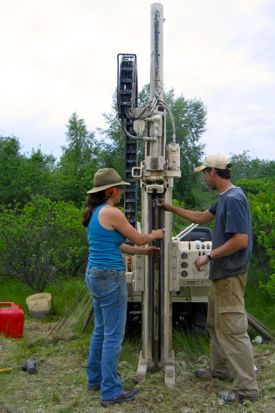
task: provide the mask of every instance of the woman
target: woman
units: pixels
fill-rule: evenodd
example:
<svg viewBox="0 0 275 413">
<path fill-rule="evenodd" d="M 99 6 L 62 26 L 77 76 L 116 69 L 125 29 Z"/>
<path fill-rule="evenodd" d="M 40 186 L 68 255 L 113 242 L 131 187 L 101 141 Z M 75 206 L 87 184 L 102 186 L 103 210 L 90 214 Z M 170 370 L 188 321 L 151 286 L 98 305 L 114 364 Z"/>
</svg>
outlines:
<svg viewBox="0 0 275 413">
<path fill-rule="evenodd" d="M 83 224 L 87 229 L 89 252 L 88 264 L 86 274 L 86 282 L 93 298 L 95 319 L 93 333 L 90 345 L 87 369 L 88 381 L 88 389 L 93 390 L 100 389 L 101 397 L 101 404 L 105 407 L 113 404 L 126 402 L 134 399 L 137 392 L 135 388 L 125 391 L 123 387 L 117 370 L 118 366 L 118 361 L 125 330 L 127 307 L 127 290 L 124 260 L 122 253 L 152 255 L 159 250 L 153 246 L 145 248 L 141 246 L 157 239 L 163 239 L 164 230 L 160 229 L 144 234 L 137 232 L 128 222 L 125 215 L 115 206 L 119 203 L 122 195 L 122 187 L 129 184 L 123 180 L 113 168 L 105 168 L 97 171 L 94 177 L 94 186 L 88 193 L 88 207 L 84 213 Z M 131 246 L 124 243 L 127 238 L 138 246 Z"/>
</svg>

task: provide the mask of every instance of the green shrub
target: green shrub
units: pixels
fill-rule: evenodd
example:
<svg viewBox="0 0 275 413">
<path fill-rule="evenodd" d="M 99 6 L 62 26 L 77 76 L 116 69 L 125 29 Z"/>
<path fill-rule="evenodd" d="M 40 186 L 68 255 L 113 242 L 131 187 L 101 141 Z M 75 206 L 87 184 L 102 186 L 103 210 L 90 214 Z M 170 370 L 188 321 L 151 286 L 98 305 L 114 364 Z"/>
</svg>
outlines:
<svg viewBox="0 0 275 413">
<path fill-rule="evenodd" d="M 269 296 L 273 299 L 275 299 L 275 274 L 272 274 L 266 284 L 262 283 L 260 283 L 260 288 Z"/>
<path fill-rule="evenodd" d="M 239 180 L 238 183 L 244 190 L 247 193 L 251 210 L 253 231 L 254 235 L 254 259 L 256 259 L 257 265 L 262 269 L 265 276 L 261 281 L 268 281 L 271 275 L 275 273 L 275 252 L 274 248 L 275 242 L 275 178 L 269 178 L 267 179 Z M 267 292 L 270 287 L 272 291 L 272 279 L 270 279 L 265 288 Z"/>
<path fill-rule="evenodd" d="M 30 203 L 26 204 L 22 210 L 7 208 L 1 210 L 0 217 L 1 232 L 0 237 L 0 272 L 12 278 L 23 281 L 37 292 L 43 291 L 48 283 L 62 276 L 68 277 L 83 273 L 86 261 L 87 251 L 86 235 L 81 223 L 82 212 L 74 206 L 65 202 L 54 202 L 41 197 L 34 197 Z"/>
</svg>

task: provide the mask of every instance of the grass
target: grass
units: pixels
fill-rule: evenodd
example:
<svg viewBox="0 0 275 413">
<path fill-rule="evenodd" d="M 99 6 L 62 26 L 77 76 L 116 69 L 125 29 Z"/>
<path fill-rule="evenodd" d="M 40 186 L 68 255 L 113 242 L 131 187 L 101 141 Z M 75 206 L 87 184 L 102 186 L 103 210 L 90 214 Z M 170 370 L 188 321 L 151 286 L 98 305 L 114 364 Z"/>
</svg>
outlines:
<svg viewBox="0 0 275 413">
<path fill-rule="evenodd" d="M 74 299 L 76 298 L 84 286 L 84 279 L 80 278 L 72 278 L 70 279 L 63 279 L 59 280 L 54 284 L 49 285 L 44 292 L 48 292 L 52 294 L 52 303 L 51 318 L 56 319 L 64 315 Z M 31 295 L 36 293 L 27 286 L 27 285 L 19 281 L 2 277 L 0 277 L 0 302 L 14 302 L 22 307 L 26 315 L 28 316 L 28 308 L 26 302 L 26 298 Z"/>
<path fill-rule="evenodd" d="M 84 278 L 71 278 L 73 279 L 61 280 L 55 284 L 48 287 L 45 291 L 51 293 L 53 298 L 52 303 L 52 310 L 51 315 L 58 317 L 62 316 L 67 310 L 68 308 L 79 294 L 84 287 Z"/>
<path fill-rule="evenodd" d="M 192 360 L 196 360 L 200 357 L 208 354 L 209 350 L 209 340 L 207 335 L 203 336 L 188 332 L 184 332 L 175 330 L 173 334 L 173 345 L 174 351 L 178 354 L 185 355 L 188 359 Z M 196 345 L 193 344 L 196 343 Z"/>
<path fill-rule="evenodd" d="M 46 339 L 48 328 L 53 322 L 26 319 L 24 339 L 17 340 L 0 337 L 0 346 L 1 356 L 0 367 L 12 367 L 12 372 L 0 375 L 0 413 L 29 413 L 165 413 L 274 413 L 275 356 L 274 352 L 275 346 L 264 344 L 258 352 L 258 345 L 255 350 L 257 356 L 256 363 L 261 372 L 259 379 L 262 390 L 262 399 L 254 404 L 248 403 L 243 406 L 227 406 L 218 402 L 216 395 L 218 391 L 224 390 L 226 384 L 215 379 L 208 381 L 199 381 L 193 377 L 193 370 L 199 366 L 208 364 L 208 344 L 206 338 L 178 332 L 174 334 L 174 348 L 176 355 L 176 385 L 172 388 L 165 386 L 163 370 L 148 374 L 143 382 L 137 385 L 139 392 L 136 402 L 105 409 L 100 406 L 98 392 L 91 393 L 86 391 L 86 373 L 85 369 L 90 333 L 86 333 L 79 335 L 64 331 L 59 339 Z M 140 347 L 140 340 L 126 339 L 123 346 L 119 368 L 122 379 L 126 387 L 133 386 Z M 38 374 L 30 375 L 22 371 L 21 367 L 28 357 L 34 358 L 38 365 Z"/>
<path fill-rule="evenodd" d="M 22 307 L 25 312 L 27 311 L 27 306 L 25 300 L 25 298 L 29 295 L 33 293 L 31 289 L 25 284 L 19 281 L 17 281 L 0 276 L 0 302 L 14 302 Z"/>
<path fill-rule="evenodd" d="M 259 382 L 262 392 L 262 399 L 254 404 L 249 403 L 242 406 L 227 406 L 218 403 L 215 393 L 226 388 L 224 383 L 214 379 L 206 382 L 194 379 L 192 370 L 202 366 L 208 366 L 209 358 L 209 342 L 208 337 L 175 331 L 173 335 L 173 347 L 176 359 L 176 384 L 172 389 L 164 386 L 164 374 L 162 369 L 152 374 L 148 373 L 145 380 L 137 385 L 139 392 L 136 402 L 104 409 L 99 405 L 99 393 L 90 394 L 86 390 L 86 375 L 85 368 L 91 332 L 81 333 L 64 328 L 57 336 L 47 338 L 49 332 L 56 323 L 56 319 L 62 316 L 84 285 L 83 279 L 71 279 L 49 287 L 47 291 L 53 294 L 53 312 L 50 318 L 42 321 L 32 319 L 26 314 L 24 339 L 11 339 L 0 336 L 0 368 L 12 367 L 11 373 L 0 375 L 0 413 L 72 413 L 199 413 L 274 413 L 275 381 L 275 344 L 269 343 L 254 346 L 256 364 L 260 371 Z M 246 299 L 248 311 L 274 331 L 275 325 L 274 309 L 262 290 L 248 285 Z M 141 343 L 140 337 L 127 337 L 124 342 L 119 368 L 125 387 L 133 386 Z M 26 309 L 25 298 L 33 292 L 20 283 L 2 278 L 0 282 L 0 301 L 15 301 Z M 30 375 L 20 370 L 23 364 L 30 356 L 38 362 L 38 375 Z"/>
<path fill-rule="evenodd" d="M 258 280 L 261 280 L 261 269 L 257 268 L 255 265 L 251 265 L 248 278 L 248 283 L 246 288 L 245 297 L 246 308 L 248 312 L 252 314 L 256 318 L 263 324 L 275 335 L 275 311 L 274 300 L 272 300 L 262 288 L 260 288 Z M 253 279 L 250 282 L 250 276 Z"/>
</svg>

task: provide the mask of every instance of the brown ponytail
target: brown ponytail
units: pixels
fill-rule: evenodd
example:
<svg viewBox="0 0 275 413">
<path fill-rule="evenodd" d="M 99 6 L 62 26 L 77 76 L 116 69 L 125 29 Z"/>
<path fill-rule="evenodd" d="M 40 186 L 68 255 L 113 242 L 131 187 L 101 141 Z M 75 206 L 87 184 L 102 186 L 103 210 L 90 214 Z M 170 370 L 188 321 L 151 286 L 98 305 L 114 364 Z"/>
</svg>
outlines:
<svg viewBox="0 0 275 413">
<path fill-rule="evenodd" d="M 96 207 L 103 204 L 106 200 L 107 199 L 105 194 L 105 190 L 94 193 L 92 193 L 88 194 L 87 201 L 87 207 L 83 215 L 82 224 L 84 227 L 88 227 L 93 212 Z"/>
</svg>

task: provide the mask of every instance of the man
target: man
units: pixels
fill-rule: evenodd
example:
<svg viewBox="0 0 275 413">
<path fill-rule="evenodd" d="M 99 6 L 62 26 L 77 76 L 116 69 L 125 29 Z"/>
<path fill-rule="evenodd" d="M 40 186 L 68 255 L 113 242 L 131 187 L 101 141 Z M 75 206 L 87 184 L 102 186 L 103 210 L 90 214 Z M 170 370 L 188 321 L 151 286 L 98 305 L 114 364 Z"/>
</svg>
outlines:
<svg viewBox="0 0 275 413">
<path fill-rule="evenodd" d="M 160 204 L 162 208 L 197 224 L 205 224 L 215 219 L 215 227 L 211 254 L 200 256 L 196 259 L 195 265 L 198 271 L 210 261 L 210 286 L 209 290 L 207 324 L 210 335 L 210 373 L 213 377 L 222 379 L 233 378 L 232 391 L 224 391 L 217 395 L 227 403 L 242 402 L 246 399 L 256 401 L 259 396 L 259 389 L 256 380 L 252 347 L 247 331 L 247 318 L 244 306 L 244 293 L 249 263 L 249 258 L 252 248 L 252 234 L 249 207 L 247 200 L 242 190 L 230 183 L 230 162 L 223 156 L 219 154 L 209 156 L 202 165 L 194 169 L 195 172 L 203 172 L 205 181 L 208 187 L 219 192 L 219 200 L 208 209 L 202 212 L 188 210 L 174 206 L 161 199 Z M 206 370 L 201 369 L 196 372 L 198 377 L 206 376 Z"/>
</svg>

